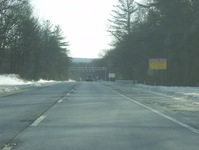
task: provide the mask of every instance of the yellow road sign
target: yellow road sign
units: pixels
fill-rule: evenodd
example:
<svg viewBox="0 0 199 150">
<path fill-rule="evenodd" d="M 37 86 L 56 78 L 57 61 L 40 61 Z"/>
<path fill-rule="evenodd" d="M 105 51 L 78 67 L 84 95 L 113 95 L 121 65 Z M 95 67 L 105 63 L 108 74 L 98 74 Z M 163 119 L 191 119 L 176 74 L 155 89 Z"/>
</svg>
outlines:
<svg viewBox="0 0 199 150">
<path fill-rule="evenodd" d="M 155 59 L 149 59 L 149 69 L 152 70 L 166 70 L 167 68 L 167 59 L 165 58 L 159 58 Z"/>
</svg>

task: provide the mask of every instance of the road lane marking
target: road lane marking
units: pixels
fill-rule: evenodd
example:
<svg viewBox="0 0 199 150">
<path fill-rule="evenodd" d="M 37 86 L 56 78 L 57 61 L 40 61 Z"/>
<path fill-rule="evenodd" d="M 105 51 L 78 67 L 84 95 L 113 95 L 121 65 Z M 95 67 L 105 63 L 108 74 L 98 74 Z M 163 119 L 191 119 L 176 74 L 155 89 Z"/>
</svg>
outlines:
<svg viewBox="0 0 199 150">
<path fill-rule="evenodd" d="M 11 144 L 7 144 L 0 150 L 11 150 L 18 144 L 14 143 L 9 143 Z"/>
<path fill-rule="evenodd" d="M 199 134 L 199 130 L 196 129 L 187 124 L 186 124 L 175 119 L 160 112 L 159 111 L 152 108 L 137 101 L 124 95 L 117 92 L 112 89 L 111 90 L 122 97 L 131 101 L 151 111 L 171 121 L 189 130 L 190 130 L 195 133 Z"/>
<path fill-rule="evenodd" d="M 41 116 L 36 120 L 30 125 L 33 127 L 37 126 L 46 116 Z"/>
<path fill-rule="evenodd" d="M 61 99 L 56 103 L 60 103 L 64 101 Z"/>
<path fill-rule="evenodd" d="M 74 92 L 78 87 L 80 85 L 76 85 L 76 86 L 72 88 L 69 92 L 64 95 L 67 96 Z"/>
<path fill-rule="evenodd" d="M 3 149 L 0 150 L 10 150 L 15 146 L 10 146 L 6 145 Z"/>
<path fill-rule="evenodd" d="M 9 150 L 13 149 L 14 146 L 6 146 L 1 150 Z"/>
</svg>

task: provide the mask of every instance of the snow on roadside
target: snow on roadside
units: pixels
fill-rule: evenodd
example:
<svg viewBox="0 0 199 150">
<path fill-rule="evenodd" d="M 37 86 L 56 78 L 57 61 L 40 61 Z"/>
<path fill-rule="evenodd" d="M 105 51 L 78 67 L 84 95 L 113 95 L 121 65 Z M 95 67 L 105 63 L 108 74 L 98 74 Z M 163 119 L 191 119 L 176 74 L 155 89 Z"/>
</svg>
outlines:
<svg viewBox="0 0 199 150">
<path fill-rule="evenodd" d="M 0 95 L 1 95 L 12 92 L 27 88 L 34 87 L 43 86 L 49 84 L 58 83 L 55 81 L 50 81 L 42 80 L 42 79 L 38 81 L 26 81 L 20 78 L 20 76 L 15 74 L 3 74 L 5 75 L 0 75 Z"/>
<path fill-rule="evenodd" d="M 140 87 L 140 88 L 154 92 L 156 92 L 164 94 L 171 96 L 176 99 L 181 98 L 187 99 L 195 101 L 199 101 L 199 87 L 175 87 L 159 86 L 152 86 L 140 84 L 139 84 L 137 85 L 136 86 L 136 87 Z"/>
<path fill-rule="evenodd" d="M 130 92 L 135 88 L 138 90 L 143 90 L 147 92 L 149 92 L 168 97 L 169 98 L 160 98 L 148 99 L 140 98 L 142 99 L 137 98 L 137 100 L 141 100 L 141 103 L 145 103 L 148 105 L 160 107 L 162 111 L 162 109 L 166 110 L 170 112 L 181 113 L 186 113 L 191 112 L 193 116 L 199 111 L 199 87 L 178 87 L 158 86 L 154 86 L 139 84 L 133 84 L 133 82 L 131 81 L 124 81 L 124 82 L 120 80 L 121 81 L 116 81 L 116 83 L 110 83 L 110 86 L 114 87 L 121 91 L 125 92 L 126 91 Z"/>
<path fill-rule="evenodd" d="M 152 92 L 160 93 L 171 97 L 177 100 L 183 100 L 181 99 L 191 100 L 197 102 L 199 102 L 199 87 L 187 87 L 169 86 L 153 86 L 141 84 L 133 84 L 133 82 L 132 81 L 128 81 L 118 80 L 120 81 L 116 81 L 116 83 L 127 88 L 135 87 L 139 88 Z"/>
<path fill-rule="evenodd" d="M 149 91 L 156 92 L 164 94 L 171 96 L 176 99 L 181 99 L 183 98 L 189 100 L 195 101 L 199 101 L 199 87 L 179 87 L 175 86 L 177 87 L 160 86 L 152 86 L 140 84 L 138 84 L 135 86 Z"/>
</svg>

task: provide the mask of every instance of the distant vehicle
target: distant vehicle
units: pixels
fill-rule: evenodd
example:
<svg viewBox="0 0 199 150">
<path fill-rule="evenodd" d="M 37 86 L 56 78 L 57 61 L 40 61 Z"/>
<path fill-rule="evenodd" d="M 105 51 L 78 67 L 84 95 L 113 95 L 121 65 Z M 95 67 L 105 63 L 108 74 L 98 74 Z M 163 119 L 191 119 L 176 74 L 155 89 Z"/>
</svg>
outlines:
<svg viewBox="0 0 199 150">
<path fill-rule="evenodd" d="M 86 81 L 93 81 L 93 76 L 89 74 L 89 75 L 86 76 Z"/>
</svg>

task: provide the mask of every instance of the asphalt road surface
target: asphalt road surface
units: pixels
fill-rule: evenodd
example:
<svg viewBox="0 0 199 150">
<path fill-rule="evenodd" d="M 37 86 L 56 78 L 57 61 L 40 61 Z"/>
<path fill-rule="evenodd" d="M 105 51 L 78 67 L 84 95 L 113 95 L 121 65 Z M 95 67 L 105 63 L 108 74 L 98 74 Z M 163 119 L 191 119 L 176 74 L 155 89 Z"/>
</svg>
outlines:
<svg viewBox="0 0 199 150">
<path fill-rule="evenodd" d="M 65 83 L 43 88 L 37 89 L 6 97 L 0 98 L 0 143 L 2 147 L 0 150 L 87 150 L 198 150 L 199 146 L 199 132 L 193 128 L 176 120 L 173 118 L 163 114 L 157 110 L 149 107 L 134 100 L 99 83 L 93 82 L 82 82 L 78 83 Z M 139 94 L 142 93 L 141 89 Z"/>
</svg>

